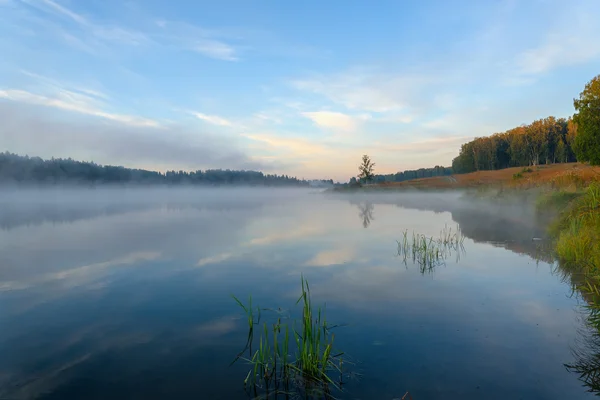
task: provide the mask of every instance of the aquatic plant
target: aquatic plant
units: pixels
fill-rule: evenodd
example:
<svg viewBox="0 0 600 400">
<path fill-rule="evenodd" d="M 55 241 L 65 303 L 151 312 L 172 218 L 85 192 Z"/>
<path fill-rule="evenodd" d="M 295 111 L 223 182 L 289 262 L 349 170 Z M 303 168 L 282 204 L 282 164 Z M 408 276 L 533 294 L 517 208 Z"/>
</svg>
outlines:
<svg viewBox="0 0 600 400">
<path fill-rule="evenodd" d="M 445 264 L 445 260 L 454 253 L 457 257 L 457 261 L 464 252 L 464 236 L 457 225 L 456 231 L 446 225 L 437 238 L 431 237 L 413 232 L 409 238 L 408 230 L 403 231 L 402 241 L 397 241 L 398 245 L 398 256 L 402 256 L 405 266 L 410 258 L 413 263 L 418 264 L 422 273 L 433 270 L 437 266 Z"/>
<path fill-rule="evenodd" d="M 291 328 L 279 318 L 271 326 L 264 322 L 256 350 L 252 351 L 255 329 L 260 322 L 260 308 L 258 312 L 259 320 L 255 319 L 251 301 L 245 306 L 236 296 L 232 296 L 245 313 L 248 320 L 248 333 L 246 345 L 231 364 L 239 360 L 245 361 L 251 366 L 244 381 L 244 386 L 256 398 L 268 398 L 281 395 L 287 398 L 292 395 L 307 398 L 332 398 L 331 390 L 340 390 L 343 383 L 344 369 L 343 353 L 334 351 L 334 336 L 331 330 L 336 327 L 327 324 L 324 309 L 313 307 L 310 295 L 310 288 L 308 283 L 302 276 L 301 281 L 301 294 L 296 303 L 302 306 L 301 321 L 294 321 Z"/>
</svg>

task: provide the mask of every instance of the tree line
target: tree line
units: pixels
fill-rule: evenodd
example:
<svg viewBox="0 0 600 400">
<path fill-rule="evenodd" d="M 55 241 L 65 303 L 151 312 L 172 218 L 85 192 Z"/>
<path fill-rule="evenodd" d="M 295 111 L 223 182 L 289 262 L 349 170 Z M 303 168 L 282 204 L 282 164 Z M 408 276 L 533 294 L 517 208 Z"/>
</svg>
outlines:
<svg viewBox="0 0 600 400">
<path fill-rule="evenodd" d="M 204 171 L 198 170 L 193 172 L 181 171 L 169 171 L 165 173 L 140 169 L 133 169 L 120 166 L 100 165 L 93 162 L 78 161 L 71 159 L 52 158 L 47 160 L 37 157 L 22 156 L 8 152 L 0 153 L 0 183 L 35 183 L 46 184 L 69 183 L 102 184 L 193 184 L 216 185 L 247 185 L 270 186 L 310 186 L 308 181 L 285 175 L 265 174 L 259 171 L 210 169 Z M 323 181 L 328 183 L 332 181 Z"/>
<path fill-rule="evenodd" d="M 577 160 L 574 150 L 574 144 L 576 133 L 576 126 L 571 118 L 567 119 L 550 116 L 546 118 L 535 121 L 528 125 L 522 125 L 501 133 L 497 133 L 487 137 L 479 137 L 462 145 L 459 154 L 452 162 L 452 170 L 456 173 L 465 173 L 483 170 L 492 170 L 523 166 L 533 166 L 543 164 L 575 162 Z"/>
<path fill-rule="evenodd" d="M 596 165 L 600 164 L 600 74 L 586 84 L 585 88 L 573 102 L 576 113 L 567 119 L 552 116 L 534 121 L 530 124 L 519 126 L 502 133 L 497 133 L 487 137 L 479 137 L 462 145 L 459 154 L 452 162 L 452 169 L 454 173 L 465 173 L 483 170 L 493 170 L 511 167 L 528 166 L 553 163 L 586 162 Z"/>
<path fill-rule="evenodd" d="M 359 182 L 377 183 L 396 182 L 400 182 L 414 179 L 423 178 L 452 175 L 453 171 L 451 167 L 436 166 L 432 168 L 422 168 L 414 170 L 407 170 L 400 172 L 389 174 L 373 174 L 371 170 L 371 176 L 365 176 L 363 171 L 359 177 L 359 179 L 352 177 L 349 183 L 353 185 Z"/>
<path fill-rule="evenodd" d="M 600 165 L 600 74 L 588 82 L 578 98 L 573 100 L 575 114 L 568 118 L 558 118 L 551 116 L 498 133 L 483 137 L 479 137 L 462 145 L 458 156 L 453 159 L 451 168 L 438 166 L 383 175 L 374 175 L 371 159 L 367 156 L 363 156 L 363 162 L 359 168 L 358 181 L 375 183 L 396 182 L 420 178 L 466 173 L 484 170 L 494 170 L 512 167 L 533 166 L 542 164 L 578 162 L 588 162 L 594 165 Z M 357 183 L 357 177 L 350 180 L 351 185 Z"/>
</svg>

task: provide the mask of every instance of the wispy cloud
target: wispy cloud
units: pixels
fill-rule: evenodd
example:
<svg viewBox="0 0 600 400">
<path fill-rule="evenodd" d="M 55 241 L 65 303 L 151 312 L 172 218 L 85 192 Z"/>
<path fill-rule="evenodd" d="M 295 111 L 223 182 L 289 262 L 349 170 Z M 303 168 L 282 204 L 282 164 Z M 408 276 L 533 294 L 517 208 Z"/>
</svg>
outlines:
<svg viewBox="0 0 600 400">
<path fill-rule="evenodd" d="M 78 23 L 83 25 L 87 25 L 88 21 L 84 17 L 57 3 L 53 1 L 49 0 L 41 0 L 37 1 L 33 0 L 21 0 L 27 3 L 34 6 L 39 7 L 39 5 L 43 4 L 47 6 L 52 10 L 60 14 L 69 18 Z"/>
<path fill-rule="evenodd" d="M 184 22 L 160 20 L 154 23 L 158 29 L 152 36 L 157 42 L 165 46 L 191 51 L 202 55 L 209 58 L 226 61 L 240 61 L 239 48 L 231 42 L 238 42 L 239 38 L 234 39 L 226 32 L 215 30 L 210 30 Z"/>
<path fill-rule="evenodd" d="M 324 111 L 319 111 L 317 112 L 303 112 L 302 115 L 312 120 L 317 125 L 324 128 L 330 128 L 348 131 L 354 131 L 357 127 L 358 118 L 355 118 L 340 112 Z M 367 119 L 364 115 L 361 119 Z"/>
<path fill-rule="evenodd" d="M 89 98 L 77 93 L 64 90 L 54 97 L 50 97 L 22 90 L 14 89 L 8 89 L 6 90 L 0 90 L 0 97 L 12 101 L 57 108 L 61 109 L 99 117 L 133 126 L 150 127 L 156 128 L 161 126 L 158 122 L 153 120 L 141 117 L 107 112 L 94 107 Z"/>
<path fill-rule="evenodd" d="M 150 40 L 147 35 L 141 32 L 117 26 L 107 26 L 93 22 L 93 21 L 57 2 L 50 0 L 20 0 L 23 2 L 43 12 L 54 14 L 76 23 L 77 25 L 95 38 L 119 44 L 138 45 L 148 43 Z M 73 43 L 73 37 L 66 33 L 66 38 Z"/>
<path fill-rule="evenodd" d="M 223 42 L 211 39 L 202 39 L 192 46 L 193 50 L 208 57 L 221 60 L 232 61 L 238 61 L 238 57 L 236 55 L 236 50 L 231 46 Z"/>
<path fill-rule="evenodd" d="M 202 267 L 208 265 L 214 264 L 218 264 L 228 260 L 234 256 L 232 253 L 222 253 L 224 254 L 219 254 L 214 256 L 206 257 L 199 260 L 196 265 L 198 267 Z"/>
<path fill-rule="evenodd" d="M 189 112 L 194 116 L 199 119 L 207 122 L 214 125 L 230 127 L 234 125 L 232 122 L 224 118 L 217 116 L 213 115 L 209 115 L 197 112 Z"/>
<path fill-rule="evenodd" d="M 269 147 L 278 151 L 280 155 L 285 156 L 292 155 L 298 157 L 313 157 L 326 155 L 331 153 L 331 149 L 307 139 L 298 137 L 285 137 L 272 134 L 243 134 L 243 136 L 250 139 L 261 143 L 261 147 Z"/>
<path fill-rule="evenodd" d="M 211 31 L 188 24 L 170 21 L 162 21 L 152 24 L 138 23 L 145 29 L 135 29 L 129 26 L 109 25 L 97 22 L 92 18 L 78 13 L 57 1 L 49 0 L 19 0 L 38 11 L 55 17 L 56 24 L 51 27 L 66 43 L 78 49 L 94 55 L 104 54 L 114 50 L 116 46 L 156 46 L 166 48 L 176 48 L 195 52 L 209 58 L 227 61 L 239 61 L 238 51 L 235 47 L 219 37 L 223 33 L 216 31 Z M 34 18 L 30 18 L 29 22 L 41 22 Z M 154 25 L 155 29 L 147 28 Z"/>
<path fill-rule="evenodd" d="M 596 1 L 582 1 L 574 4 L 566 3 L 552 12 L 558 12 L 564 20 L 568 20 L 570 24 L 550 24 L 547 31 L 543 36 L 543 40 L 536 46 L 528 48 L 517 55 L 516 64 L 520 75 L 536 75 L 543 74 L 560 67 L 583 64 L 590 61 L 600 59 L 600 25 L 597 17 L 600 13 L 600 3 Z"/>
<path fill-rule="evenodd" d="M 416 106 L 414 102 L 416 93 L 437 80 L 433 76 L 419 75 L 408 73 L 387 74 L 376 71 L 357 68 L 338 74 L 327 76 L 319 76 L 307 79 L 292 80 L 292 85 L 297 89 L 324 96 L 331 101 L 350 109 L 383 113 L 400 110 Z"/>
</svg>

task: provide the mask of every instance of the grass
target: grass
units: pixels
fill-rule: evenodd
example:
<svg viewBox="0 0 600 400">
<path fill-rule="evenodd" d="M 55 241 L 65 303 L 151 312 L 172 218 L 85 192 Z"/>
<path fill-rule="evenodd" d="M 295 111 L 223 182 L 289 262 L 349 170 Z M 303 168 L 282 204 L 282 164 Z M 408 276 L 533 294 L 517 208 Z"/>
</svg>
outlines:
<svg viewBox="0 0 600 400">
<path fill-rule="evenodd" d="M 294 321 L 292 327 L 278 319 L 270 326 L 265 321 L 254 353 L 252 350 L 255 328 L 260 322 L 260 310 L 254 314 L 251 297 L 247 306 L 234 296 L 233 297 L 246 314 L 248 322 L 248 333 L 246 345 L 231 364 L 239 360 L 245 361 L 251 366 L 244 381 L 244 386 L 256 398 L 268 399 L 276 396 L 332 399 L 332 390 L 341 390 L 344 368 L 343 353 L 334 352 L 334 336 L 330 329 L 336 328 L 327 324 L 324 309 L 313 307 L 310 295 L 310 288 L 308 283 L 302 276 L 301 281 L 301 294 L 296 304 L 303 306 L 300 321 Z"/>
<path fill-rule="evenodd" d="M 556 249 L 557 255 L 563 266 L 582 272 L 593 277 L 595 281 L 600 282 L 600 183 L 591 183 L 581 195 L 575 198 L 570 202 L 560 218 L 553 228 L 557 232 Z"/>
<path fill-rule="evenodd" d="M 514 180 L 522 179 L 523 178 L 523 174 L 522 172 L 518 172 L 518 173 L 513 174 L 512 179 L 513 177 L 513 181 Z"/>
<path fill-rule="evenodd" d="M 454 252 L 458 259 L 461 253 L 464 253 L 464 237 L 459 227 L 454 230 L 446 225 L 441 231 L 437 238 L 431 237 L 413 232 L 410 237 L 407 230 L 403 232 L 402 241 L 397 241 L 398 245 L 398 255 L 403 257 L 403 261 L 406 265 L 408 259 L 412 259 L 412 262 L 419 265 L 421 273 L 430 272 L 437 266 L 445 264 L 445 260 Z"/>
<path fill-rule="evenodd" d="M 569 191 L 562 189 L 557 190 L 547 191 L 539 196 L 536 201 L 536 209 L 539 211 L 550 209 L 558 211 L 562 211 L 574 200 L 580 197 L 582 194 L 581 192 L 573 191 Z"/>
</svg>

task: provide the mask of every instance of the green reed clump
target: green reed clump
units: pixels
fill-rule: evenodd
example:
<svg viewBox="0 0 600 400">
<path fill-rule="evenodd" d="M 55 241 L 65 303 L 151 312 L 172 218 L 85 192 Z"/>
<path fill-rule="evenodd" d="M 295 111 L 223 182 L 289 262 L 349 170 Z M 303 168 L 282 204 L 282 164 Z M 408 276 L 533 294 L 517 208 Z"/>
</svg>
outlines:
<svg viewBox="0 0 600 400">
<path fill-rule="evenodd" d="M 234 296 L 236 301 L 248 316 L 248 339 L 244 348 L 231 364 L 241 359 L 248 362 L 251 367 L 244 381 L 245 388 L 251 391 L 255 397 L 268 398 L 280 395 L 287 397 L 294 395 L 309 398 L 331 398 L 331 389 L 341 389 L 343 374 L 343 353 L 333 354 L 334 335 L 329 331 L 336 326 L 328 326 L 323 308 L 315 309 L 311 302 L 309 283 L 302 276 L 301 281 L 301 294 L 296 304 L 302 305 L 302 315 L 300 321 L 294 321 L 291 328 L 279 318 L 270 326 L 264 322 L 261 335 L 258 339 L 258 348 L 252 353 L 255 327 L 261 322 L 255 319 L 250 300 L 247 307 Z"/>
<path fill-rule="evenodd" d="M 573 268 L 600 279 L 600 183 L 592 183 L 581 196 L 575 199 L 563 214 L 554 228 L 558 235 L 556 243 L 556 252 L 563 265 Z"/>
<path fill-rule="evenodd" d="M 412 262 L 418 264 L 422 273 L 433 270 L 437 266 L 445 264 L 445 260 L 453 254 L 456 254 L 458 260 L 461 254 L 464 253 L 464 237 L 459 227 L 454 230 L 446 225 L 441 231 L 437 238 L 431 237 L 413 232 L 411 237 L 406 229 L 403 233 L 402 241 L 397 241 L 398 245 L 398 255 L 402 257 L 406 265 L 408 259 L 412 259 Z"/>
</svg>

